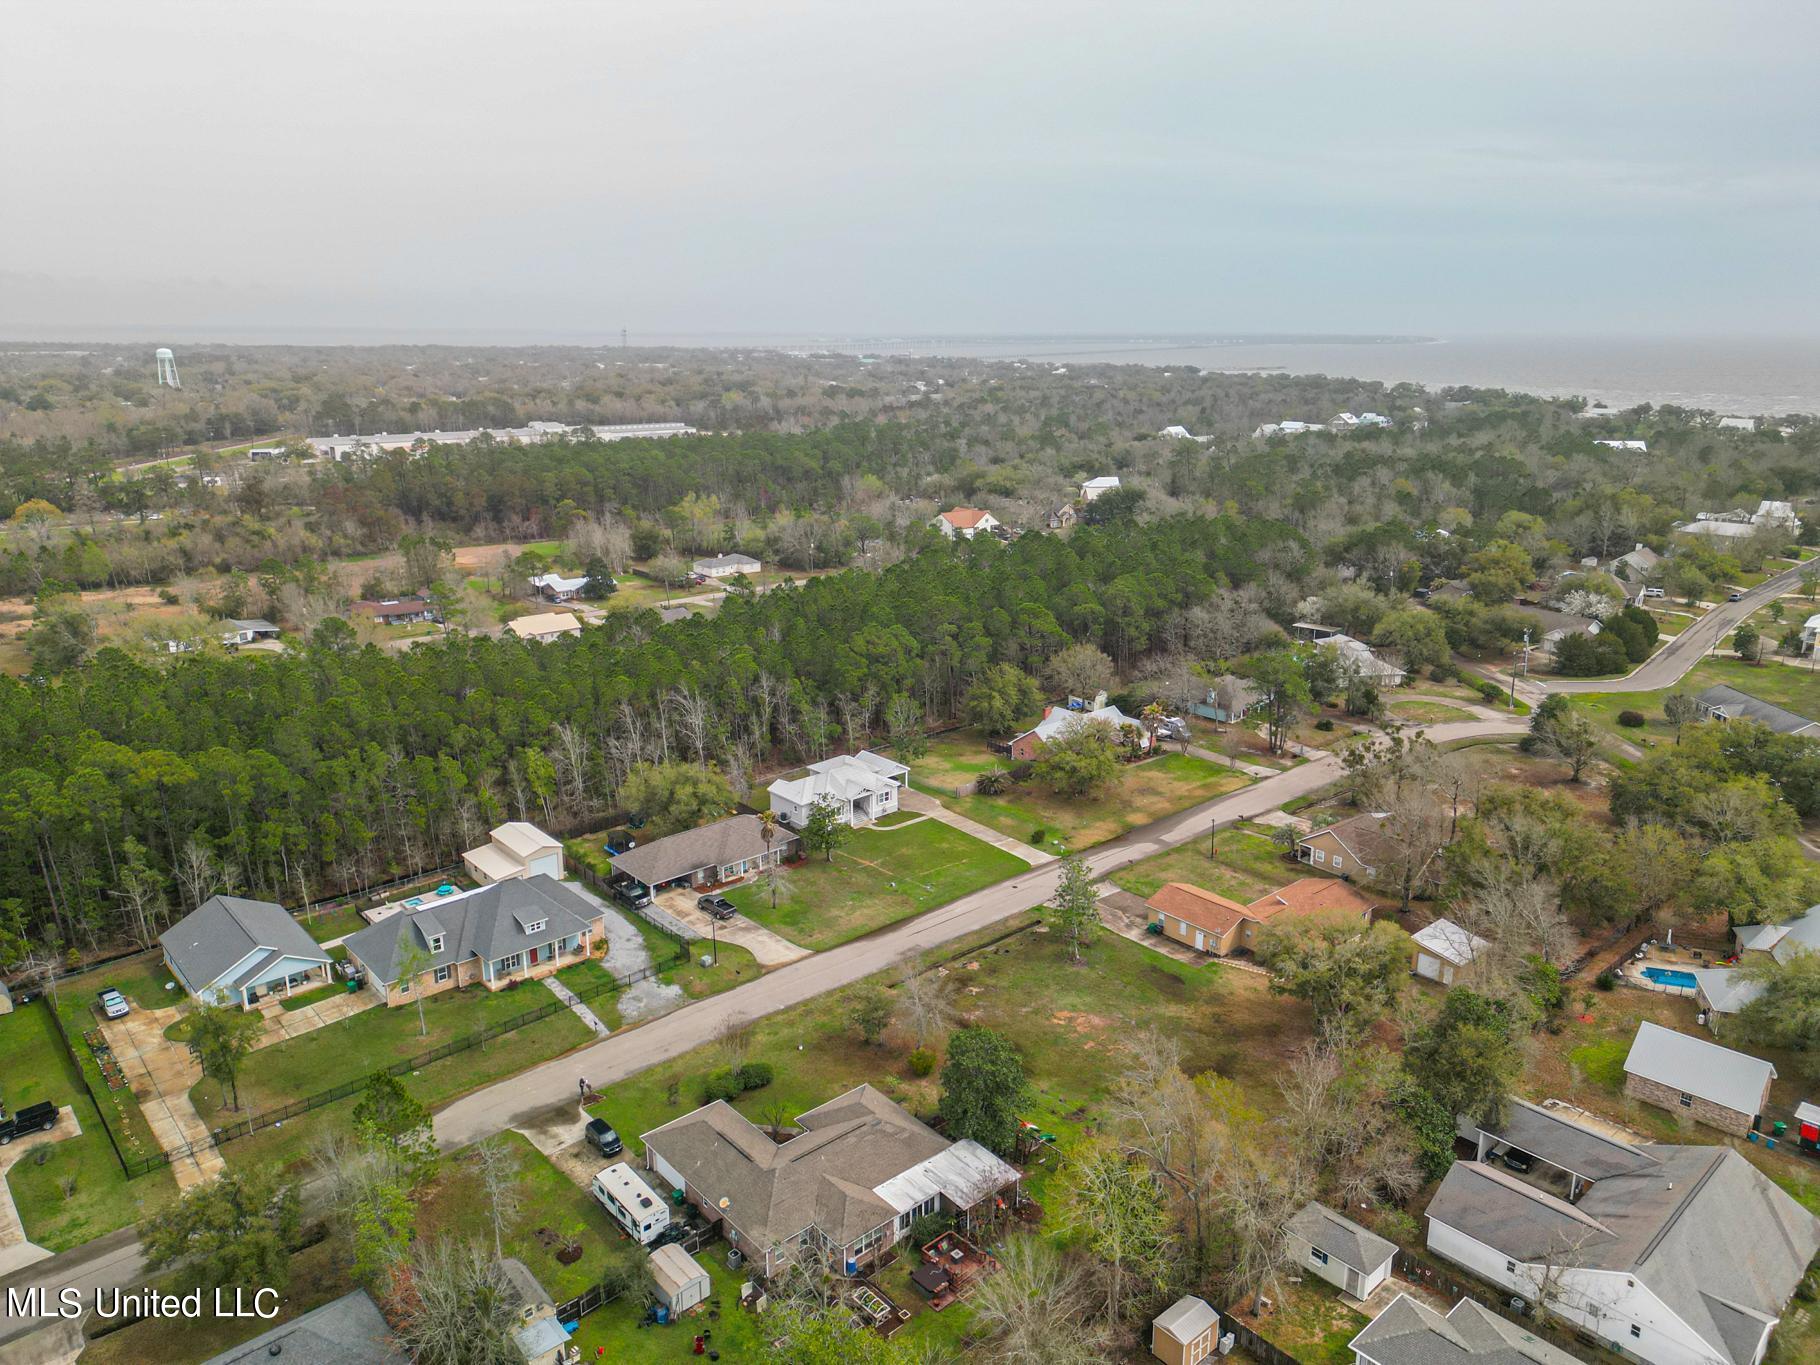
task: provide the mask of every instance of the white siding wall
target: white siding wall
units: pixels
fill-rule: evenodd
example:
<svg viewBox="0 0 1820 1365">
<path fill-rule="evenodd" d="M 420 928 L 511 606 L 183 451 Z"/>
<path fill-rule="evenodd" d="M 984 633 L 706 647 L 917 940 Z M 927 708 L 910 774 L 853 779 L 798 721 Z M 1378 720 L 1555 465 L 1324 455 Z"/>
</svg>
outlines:
<svg viewBox="0 0 1820 1365">
<path fill-rule="evenodd" d="M 559 880 L 563 877 L 562 853 L 560 849 L 549 849 L 532 857 L 527 864 L 527 876 L 533 876 L 543 874 Z"/>
<path fill-rule="evenodd" d="M 1723 1358 L 1707 1345 L 1666 1305 L 1641 1283 L 1619 1273 L 1565 1268 L 1556 1275 L 1561 1288 L 1555 1293 L 1555 1313 L 1585 1328 L 1605 1342 L 1656 1365 L 1715 1365 Z M 1510 1257 L 1431 1217 L 1428 1224 L 1428 1249 L 1470 1270 L 1488 1282 L 1534 1301 L 1542 1273 L 1541 1268 L 1517 1261 L 1514 1273 L 1505 1268 Z M 1632 1323 L 1641 1328 L 1641 1337 L 1631 1336 Z"/>
</svg>

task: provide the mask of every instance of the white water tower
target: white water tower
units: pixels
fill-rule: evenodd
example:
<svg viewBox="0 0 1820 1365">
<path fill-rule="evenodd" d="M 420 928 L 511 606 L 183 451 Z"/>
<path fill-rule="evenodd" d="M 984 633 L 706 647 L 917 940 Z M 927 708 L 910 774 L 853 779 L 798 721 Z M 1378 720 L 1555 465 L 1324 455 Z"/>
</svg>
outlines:
<svg viewBox="0 0 1820 1365">
<path fill-rule="evenodd" d="M 179 389 L 181 385 L 172 349 L 160 346 L 155 353 L 158 385 Z"/>
</svg>

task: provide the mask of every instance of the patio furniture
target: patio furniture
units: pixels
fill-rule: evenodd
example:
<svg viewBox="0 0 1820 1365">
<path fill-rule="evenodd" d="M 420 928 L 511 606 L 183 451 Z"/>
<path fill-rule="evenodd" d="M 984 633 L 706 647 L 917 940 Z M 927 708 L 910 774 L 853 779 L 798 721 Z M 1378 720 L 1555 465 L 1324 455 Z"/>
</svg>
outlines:
<svg viewBox="0 0 1820 1365">
<path fill-rule="evenodd" d="M 911 1272 L 911 1280 L 923 1291 L 933 1297 L 940 1295 L 949 1287 L 951 1280 L 949 1272 L 941 1266 L 933 1263 L 927 1263 L 919 1266 Z"/>
</svg>

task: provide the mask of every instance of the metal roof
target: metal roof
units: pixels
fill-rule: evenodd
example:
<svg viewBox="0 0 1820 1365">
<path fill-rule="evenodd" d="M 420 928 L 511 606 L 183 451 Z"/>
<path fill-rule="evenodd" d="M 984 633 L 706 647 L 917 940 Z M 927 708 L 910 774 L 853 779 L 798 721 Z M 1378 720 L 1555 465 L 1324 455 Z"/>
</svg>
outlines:
<svg viewBox="0 0 1820 1365">
<path fill-rule="evenodd" d="M 1625 1071 L 1752 1117 L 1758 1114 L 1766 1085 L 1778 1075 L 1772 1063 L 1642 1020 L 1624 1065 Z"/>
<path fill-rule="evenodd" d="M 1218 1326 L 1218 1314 L 1211 1306 L 1197 1296 L 1185 1295 L 1160 1313 L 1153 1321 L 1153 1327 L 1180 1343 L 1191 1343 L 1209 1329 Z"/>
<path fill-rule="evenodd" d="M 1480 951 L 1488 947 L 1487 941 L 1469 932 L 1444 916 L 1413 934 L 1412 939 L 1417 945 L 1456 966 L 1467 966 Z"/>
</svg>

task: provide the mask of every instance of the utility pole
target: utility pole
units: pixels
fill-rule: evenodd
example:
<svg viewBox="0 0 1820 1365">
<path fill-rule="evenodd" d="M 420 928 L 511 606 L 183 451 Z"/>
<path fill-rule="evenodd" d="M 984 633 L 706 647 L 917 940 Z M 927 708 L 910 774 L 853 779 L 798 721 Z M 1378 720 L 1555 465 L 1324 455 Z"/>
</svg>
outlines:
<svg viewBox="0 0 1820 1365">
<path fill-rule="evenodd" d="M 621 333 L 621 339 L 622 349 L 626 348 L 628 344 L 628 336 L 627 329 L 622 326 Z"/>
<path fill-rule="evenodd" d="M 1523 635 L 1522 653 L 1520 666 L 1525 675 L 1527 674 L 1530 650 L 1530 632 L 1526 628 Z M 1509 709 L 1514 710 L 1516 699 L 1516 682 L 1519 666 L 1513 662 L 1509 700 Z"/>
</svg>

